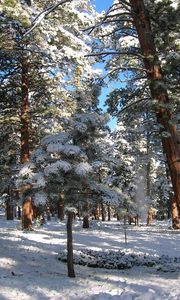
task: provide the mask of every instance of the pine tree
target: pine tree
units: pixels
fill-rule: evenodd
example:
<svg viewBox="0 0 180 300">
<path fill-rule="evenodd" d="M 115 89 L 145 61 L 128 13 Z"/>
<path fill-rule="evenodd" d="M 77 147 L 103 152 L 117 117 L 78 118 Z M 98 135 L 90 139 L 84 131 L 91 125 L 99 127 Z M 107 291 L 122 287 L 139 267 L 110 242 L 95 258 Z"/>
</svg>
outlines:
<svg viewBox="0 0 180 300">
<path fill-rule="evenodd" d="M 109 54 L 111 58 L 108 62 L 107 66 L 110 78 L 128 80 L 133 83 L 131 93 L 126 89 L 120 89 L 119 97 L 123 96 L 120 103 L 115 102 L 114 109 L 119 110 L 119 105 L 131 106 L 140 103 L 148 103 L 150 107 L 154 106 L 154 113 L 159 129 L 163 150 L 166 155 L 168 166 L 170 171 L 173 189 L 178 207 L 180 202 L 180 193 L 179 170 L 180 166 L 179 161 L 179 140 L 176 126 L 174 124 L 177 108 L 177 88 L 173 91 L 172 86 L 178 80 L 179 72 L 177 65 L 177 45 L 172 36 L 172 30 L 176 34 L 178 30 L 178 24 L 177 20 L 178 14 L 177 6 L 170 1 L 162 1 L 162 3 L 154 1 L 152 3 L 148 1 L 117 1 L 111 8 L 105 16 L 102 22 L 102 50 L 94 54 L 105 58 Z M 166 37 L 164 44 L 160 43 L 160 39 L 164 36 L 165 31 Z M 170 52 L 170 56 L 166 61 L 167 48 Z M 119 74 L 120 70 L 123 72 L 120 78 Z M 151 12 L 152 4 L 154 6 L 152 14 Z M 156 19 L 152 15 L 155 11 Z M 176 68 L 172 69 L 172 63 Z M 170 41 L 172 38 L 172 46 Z M 173 63 L 173 56 L 175 58 Z"/>
<path fill-rule="evenodd" d="M 28 7 L 25 2 L 9 1 L 1 4 L 1 21 L 2 25 L 1 40 L 1 59 L 3 66 L 2 78 L 3 88 L 0 95 L 5 97 L 2 108 L 3 114 L 2 122 L 3 126 L 9 119 L 12 123 L 12 129 L 17 135 L 16 161 L 23 163 L 29 160 L 29 154 L 45 133 L 56 132 L 62 128 L 63 117 L 71 115 L 75 108 L 72 103 L 69 91 L 73 77 L 72 75 L 77 63 L 82 63 L 85 67 L 84 53 L 89 49 L 83 40 L 85 37 L 80 30 L 80 26 L 90 25 L 93 19 L 89 13 L 92 9 L 91 6 L 84 1 L 68 6 L 68 14 L 67 7 L 62 7 L 51 16 L 50 20 L 45 21 L 30 34 L 26 35 L 25 34 L 31 24 L 31 19 L 36 18 L 35 14 L 41 10 L 46 3 L 43 2 L 34 4 Z M 4 43 L 8 36 L 9 43 Z M 91 72 L 91 69 L 86 69 L 87 73 Z"/>
</svg>

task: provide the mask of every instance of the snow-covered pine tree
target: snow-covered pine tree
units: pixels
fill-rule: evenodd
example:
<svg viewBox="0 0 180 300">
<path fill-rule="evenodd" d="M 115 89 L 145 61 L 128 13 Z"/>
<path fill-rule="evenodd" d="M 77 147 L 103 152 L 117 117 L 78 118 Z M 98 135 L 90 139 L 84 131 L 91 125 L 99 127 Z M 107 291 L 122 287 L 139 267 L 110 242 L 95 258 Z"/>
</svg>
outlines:
<svg viewBox="0 0 180 300">
<path fill-rule="evenodd" d="M 69 116 L 75 109 L 71 100 L 69 89 L 71 89 L 73 73 L 78 63 L 84 66 L 87 74 L 91 73 L 91 68 L 89 68 L 84 57 L 89 48 L 86 44 L 87 38 L 81 29 L 86 26 L 92 25 L 94 13 L 93 9 L 89 2 L 85 1 L 78 2 L 59 7 L 57 11 L 51 14 L 51 18 L 43 21 L 32 33 L 25 35 L 25 33 L 31 25 L 31 21 L 40 13 L 47 4 L 46 2 L 34 3 L 30 6 L 26 5 L 25 1 L 19 2 L 14 0 L 1 3 L 1 11 L 0 20 L 2 25 L 1 38 L 1 59 L 3 67 L 3 71 L 1 74 L 1 79 L 3 86 L 1 93 L 5 98 L 2 107 L 2 122 L 3 126 L 11 121 L 13 133 L 17 136 L 17 147 L 15 150 L 17 154 L 17 161 L 21 155 L 21 162 L 26 162 L 29 158 L 29 153 L 40 140 L 44 133 L 57 132 L 61 127 L 62 116 Z M 19 138 L 21 135 L 21 147 Z M 8 43 L 4 42 L 8 39 Z"/>
<path fill-rule="evenodd" d="M 177 2 L 167 1 L 114 1 L 113 5 L 105 16 L 101 25 L 100 35 L 102 36 L 102 46 L 94 55 L 105 58 L 109 56 L 107 67 L 109 71 L 109 77 L 120 81 L 129 79 L 128 80 L 134 83 L 133 93 L 124 90 L 126 102 L 124 102 L 125 106 L 130 106 L 135 105 L 140 102 L 143 104 L 148 103 L 149 107 L 154 107 L 154 116 L 158 125 L 164 153 L 166 154 L 168 165 L 170 171 L 173 189 L 178 207 L 180 202 L 179 177 L 180 166 L 179 159 L 179 140 L 175 123 L 177 107 L 177 88 L 174 89 L 174 94 L 172 87 L 174 83 L 178 80 L 179 72 L 177 65 L 178 56 L 177 51 L 178 46 L 175 37 L 178 31 L 178 6 Z M 145 89 L 147 90 L 145 98 L 142 96 Z M 115 102 L 115 110 L 120 108 Z M 166 59 L 167 50 L 169 53 L 168 59 Z M 171 68 L 174 60 L 175 68 Z M 119 98 L 122 95 L 120 88 Z M 163 39 L 164 34 L 167 36 Z"/>
</svg>

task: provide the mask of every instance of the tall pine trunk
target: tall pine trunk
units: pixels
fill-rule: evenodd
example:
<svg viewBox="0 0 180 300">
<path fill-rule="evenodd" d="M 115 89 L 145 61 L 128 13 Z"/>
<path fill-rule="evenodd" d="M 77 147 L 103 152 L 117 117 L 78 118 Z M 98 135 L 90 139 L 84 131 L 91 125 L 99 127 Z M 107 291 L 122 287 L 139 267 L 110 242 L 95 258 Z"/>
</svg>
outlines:
<svg viewBox="0 0 180 300">
<path fill-rule="evenodd" d="M 107 205 L 108 215 L 108 221 L 111 221 L 111 208 L 109 204 Z"/>
<path fill-rule="evenodd" d="M 21 127 L 21 163 L 25 163 L 25 162 L 29 161 L 29 89 L 28 70 L 28 60 L 24 55 L 21 59 L 21 73 L 22 71 L 21 80 Z"/>
<path fill-rule="evenodd" d="M 149 18 L 143 0 L 130 0 L 131 7 L 132 11 L 132 15 L 133 19 L 137 32 L 144 63 L 145 68 L 147 71 L 147 77 L 150 83 L 149 83 L 152 99 L 157 100 L 158 106 L 156 112 L 157 121 L 160 126 L 160 131 L 163 149 L 166 156 L 171 178 L 175 198 L 179 212 L 180 212 L 180 153 L 178 144 L 179 140 L 176 126 L 171 124 L 172 116 L 171 112 L 167 105 L 170 103 L 161 68 L 157 55 L 156 51 Z M 166 138 L 166 133 L 169 135 Z"/>
<path fill-rule="evenodd" d="M 175 198 L 172 194 L 171 197 L 171 213 L 172 223 L 172 227 L 175 229 L 180 229 L 179 218 L 179 213 L 177 208 L 177 204 L 175 200 Z"/>
<path fill-rule="evenodd" d="M 8 196 L 8 199 L 6 201 L 6 219 L 9 220 L 13 220 L 14 218 L 14 207 L 12 203 L 11 204 L 11 200 Z"/>
<path fill-rule="evenodd" d="M 21 143 L 20 154 L 21 152 L 21 163 L 23 164 L 29 161 L 30 156 L 29 149 L 29 89 L 28 68 L 28 59 L 26 56 L 22 56 L 21 61 L 21 132 L 20 130 L 21 135 L 20 139 Z M 33 206 L 31 197 L 27 197 L 25 200 L 22 205 L 22 228 L 25 229 L 30 229 L 32 226 Z M 29 188 L 28 186 L 27 189 Z"/>
<path fill-rule="evenodd" d="M 83 192 L 83 228 L 89 228 L 89 219 L 88 206 L 89 208 L 88 201 L 88 188 L 86 183 L 85 182 L 82 184 Z"/>
<path fill-rule="evenodd" d="M 63 221 L 64 217 L 64 192 L 60 192 L 59 195 L 59 200 L 57 206 L 57 210 L 58 214 L 57 216 L 60 221 Z"/>
<path fill-rule="evenodd" d="M 175 229 L 180 229 L 179 216 L 179 214 L 176 200 L 173 193 L 170 193 L 169 197 L 170 201 L 169 202 L 169 206 L 168 211 L 170 207 L 170 212 L 172 223 L 172 227 Z M 167 162 L 165 165 L 166 170 L 166 174 L 168 182 L 170 182 L 171 178 L 170 177 L 169 169 L 167 165 Z"/>
<path fill-rule="evenodd" d="M 73 246 L 72 229 L 72 225 L 74 217 L 74 213 L 69 211 L 67 213 L 67 263 L 68 273 L 68 277 L 75 277 L 74 267 L 73 262 Z"/>
<path fill-rule="evenodd" d="M 153 212 L 151 206 L 148 210 L 147 224 L 147 226 L 148 226 L 152 225 L 153 217 Z"/>
<path fill-rule="evenodd" d="M 106 221 L 106 214 L 105 207 L 103 201 L 101 203 L 101 213 L 102 221 Z"/>
<path fill-rule="evenodd" d="M 29 195 L 23 202 L 22 211 L 22 229 L 31 230 L 32 228 L 32 223 L 34 212 L 33 206 L 32 199 Z"/>
</svg>

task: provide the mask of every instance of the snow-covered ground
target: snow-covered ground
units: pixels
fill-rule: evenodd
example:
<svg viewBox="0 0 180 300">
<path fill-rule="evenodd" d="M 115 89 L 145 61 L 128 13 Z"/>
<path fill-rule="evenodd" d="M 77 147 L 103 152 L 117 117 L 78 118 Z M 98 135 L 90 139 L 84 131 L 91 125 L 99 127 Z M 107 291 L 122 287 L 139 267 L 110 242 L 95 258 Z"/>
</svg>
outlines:
<svg viewBox="0 0 180 300">
<path fill-rule="evenodd" d="M 114 300 L 118 299 L 123 300 L 159 300 L 161 299 L 180 300 L 180 278 L 178 262 L 176 259 L 176 268 L 172 269 L 162 268 L 158 269 L 156 265 L 150 267 L 146 266 L 134 266 L 129 269 L 116 269 L 94 268 L 75 264 L 76 278 L 68 278 L 66 264 L 58 260 L 58 254 L 62 252 L 66 247 L 66 226 L 65 222 L 60 223 L 53 221 L 28 233 L 23 232 L 19 229 L 19 221 L 6 221 L 4 216 L 0 216 L 0 300 L 10 299 L 17 300 L 44 300 L 48 299 L 57 300 Z M 168 229 L 168 225 L 161 222 L 150 227 L 142 226 L 139 227 L 131 226 L 127 228 L 127 244 L 125 243 L 124 230 L 123 225 L 116 221 L 103 223 L 97 222 L 88 230 L 82 229 L 81 222 L 75 221 L 73 228 L 74 248 L 77 253 L 85 249 L 93 249 L 92 253 L 107 253 L 107 250 L 120 251 L 125 255 L 130 254 L 156 258 L 163 257 L 163 262 L 171 258 L 180 258 L 180 232 Z"/>
</svg>

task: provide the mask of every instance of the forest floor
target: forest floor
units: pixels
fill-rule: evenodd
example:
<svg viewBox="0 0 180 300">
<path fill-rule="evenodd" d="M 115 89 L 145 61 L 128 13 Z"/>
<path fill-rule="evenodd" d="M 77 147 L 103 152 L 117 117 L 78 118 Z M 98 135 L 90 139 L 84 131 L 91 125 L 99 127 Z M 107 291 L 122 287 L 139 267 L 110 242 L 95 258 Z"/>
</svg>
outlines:
<svg viewBox="0 0 180 300">
<path fill-rule="evenodd" d="M 88 230 L 82 229 L 82 222 L 77 220 L 73 225 L 73 231 L 74 247 L 76 255 L 84 250 L 88 252 L 91 248 L 92 253 L 100 253 L 98 258 L 108 259 L 115 252 L 123 253 L 124 258 L 128 255 L 128 260 L 137 257 L 141 258 L 140 262 L 148 257 L 148 261 L 155 261 L 155 263 L 146 265 L 140 264 L 131 264 L 131 268 L 119 269 L 93 268 L 76 264 L 75 267 L 76 278 L 67 278 L 67 270 L 66 263 L 59 261 L 58 258 L 66 248 L 66 225 L 65 221 L 61 222 L 52 221 L 40 227 L 35 227 L 33 232 L 24 232 L 19 229 L 20 225 L 18 220 L 10 221 L 6 221 L 4 216 L 0 214 L 0 300 L 10 299 L 17 300 L 44 300 L 48 299 L 55 300 L 135 300 L 180 300 L 180 232 L 169 229 L 168 222 L 156 222 L 150 227 L 142 226 L 128 226 L 126 230 L 127 234 L 127 243 L 125 243 L 124 225 L 117 221 L 105 222 L 92 222 L 91 226 Z"/>
</svg>

